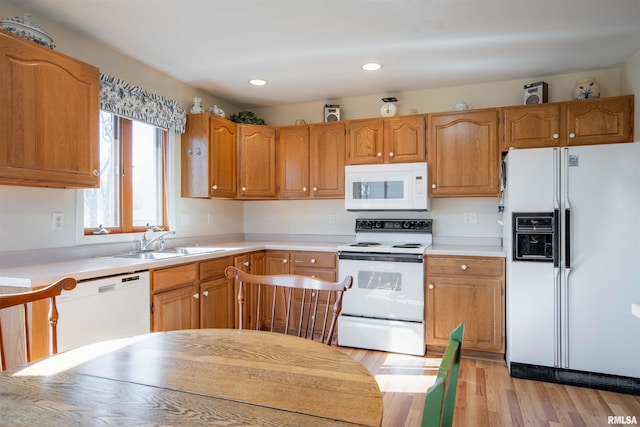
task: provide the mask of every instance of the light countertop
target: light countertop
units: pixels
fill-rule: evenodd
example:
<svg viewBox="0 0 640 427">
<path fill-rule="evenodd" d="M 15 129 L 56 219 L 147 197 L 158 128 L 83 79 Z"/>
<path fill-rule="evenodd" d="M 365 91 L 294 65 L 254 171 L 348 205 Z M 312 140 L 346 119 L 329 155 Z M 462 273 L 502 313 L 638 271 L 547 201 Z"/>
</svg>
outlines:
<svg viewBox="0 0 640 427">
<path fill-rule="evenodd" d="M 191 255 L 186 255 L 157 260 L 108 257 L 93 257 L 60 262 L 40 264 L 0 269 L 0 286 L 32 287 L 45 285 L 65 277 L 73 277 L 80 281 L 102 277 L 160 268 L 187 263 L 200 261 L 262 250 L 289 250 L 335 252 L 342 243 L 322 242 L 262 241 L 240 241 L 210 245 L 222 251 Z M 426 255 L 490 256 L 505 257 L 505 252 L 498 246 L 458 245 L 435 244 L 427 250 Z"/>
</svg>

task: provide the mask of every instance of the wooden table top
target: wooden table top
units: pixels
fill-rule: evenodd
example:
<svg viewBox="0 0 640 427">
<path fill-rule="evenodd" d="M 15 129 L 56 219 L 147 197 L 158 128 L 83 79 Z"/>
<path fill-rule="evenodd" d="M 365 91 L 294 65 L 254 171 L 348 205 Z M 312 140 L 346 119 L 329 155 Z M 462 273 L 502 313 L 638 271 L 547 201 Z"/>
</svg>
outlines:
<svg viewBox="0 0 640 427">
<path fill-rule="evenodd" d="M 380 426 L 382 419 L 382 395 L 374 378 L 363 366 L 338 350 L 320 343 L 283 334 L 246 330 L 220 329 L 195 329 L 151 334 L 90 345 L 56 355 L 21 368 L 17 368 L 0 373 L 0 420 L 9 425 L 171 425 L 192 426 L 196 425 L 337 426 Z"/>
</svg>

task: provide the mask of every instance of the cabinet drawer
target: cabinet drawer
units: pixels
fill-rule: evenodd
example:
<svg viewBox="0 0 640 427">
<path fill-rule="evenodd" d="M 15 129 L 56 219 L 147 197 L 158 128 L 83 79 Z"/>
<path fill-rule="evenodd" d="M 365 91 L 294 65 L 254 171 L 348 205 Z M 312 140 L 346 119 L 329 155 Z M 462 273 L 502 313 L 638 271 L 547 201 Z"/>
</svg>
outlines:
<svg viewBox="0 0 640 427">
<path fill-rule="evenodd" d="M 224 277 L 224 271 L 227 266 L 232 266 L 234 265 L 232 257 L 223 257 L 201 262 L 200 264 L 199 273 L 200 280 L 208 280 L 214 278 Z"/>
<path fill-rule="evenodd" d="M 475 257 L 439 256 L 427 256 L 427 267 L 429 276 L 436 275 L 457 276 L 455 275 L 474 276 L 489 276 L 502 278 L 505 272 L 504 259 L 497 257 Z"/>
<path fill-rule="evenodd" d="M 303 267 L 295 267 L 294 274 L 303 276 L 312 277 L 319 279 L 328 281 L 333 282 L 337 281 L 337 273 L 335 269 L 322 269 Z"/>
<path fill-rule="evenodd" d="M 293 252 L 294 263 L 294 267 L 332 268 L 336 268 L 336 254 L 329 252 Z"/>
<path fill-rule="evenodd" d="M 155 292 L 181 285 L 195 283 L 197 279 L 197 267 L 196 263 L 192 263 L 160 270 L 152 271 L 152 291 Z"/>
</svg>

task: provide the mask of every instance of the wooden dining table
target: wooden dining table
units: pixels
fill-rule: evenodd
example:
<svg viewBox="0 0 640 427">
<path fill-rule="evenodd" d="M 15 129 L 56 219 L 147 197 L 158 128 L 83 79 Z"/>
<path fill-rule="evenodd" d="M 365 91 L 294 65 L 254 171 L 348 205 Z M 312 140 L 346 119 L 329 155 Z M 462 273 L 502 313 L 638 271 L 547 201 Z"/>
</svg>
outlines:
<svg viewBox="0 0 640 427">
<path fill-rule="evenodd" d="M 0 373 L 0 424 L 13 426 L 60 425 L 178 425 L 182 427 L 204 425 L 245 426 L 380 426 L 382 419 L 382 395 L 374 377 L 359 363 L 337 349 L 317 342 L 283 334 L 249 330 L 219 329 L 195 329 L 145 334 L 135 337 L 92 344 Z"/>
</svg>

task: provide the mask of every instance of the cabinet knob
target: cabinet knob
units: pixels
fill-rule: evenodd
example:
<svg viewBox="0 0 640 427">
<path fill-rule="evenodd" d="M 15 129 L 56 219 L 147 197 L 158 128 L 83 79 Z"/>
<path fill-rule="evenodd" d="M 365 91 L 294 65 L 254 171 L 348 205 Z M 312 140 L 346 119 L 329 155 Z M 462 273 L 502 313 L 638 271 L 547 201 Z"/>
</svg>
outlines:
<svg viewBox="0 0 640 427">
<path fill-rule="evenodd" d="M 437 187 L 435 183 L 431 185 L 431 188 L 434 189 Z"/>
<path fill-rule="evenodd" d="M 576 133 L 570 133 L 569 136 L 570 139 L 574 139 L 576 135 L 574 134 Z"/>
<path fill-rule="evenodd" d="M 389 157 L 394 157 L 394 152 L 390 152 L 389 155 Z"/>
<path fill-rule="evenodd" d="M 289 263 L 288 262 L 288 258 L 287 260 L 286 258 L 281 261 L 285 264 Z"/>
<path fill-rule="evenodd" d="M 100 171 L 98 169 L 94 169 L 93 171 L 93 175 L 97 177 L 98 176 L 100 175 Z"/>
<path fill-rule="evenodd" d="M 377 155 L 377 157 L 382 157 L 382 153 L 380 152 L 378 152 Z"/>
<path fill-rule="evenodd" d="M 553 135 L 553 139 L 557 139 L 555 140 L 559 139 L 559 135 L 558 133 L 554 133 Z"/>
<path fill-rule="evenodd" d="M 430 290 L 434 289 L 434 285 L 433 284 L 429 284 L 428 287 Z"/>
<path fill-rule="evenodd" d="M 313 191 L 316 192 L 317 192 L 318 188 L 317 187 L 313 187 Z"/>
<path fill-rule="evenodd" d="M 190 148 L 192 147 L 188 148 L 187 152 L 188 156 L 192 156 L 193 152 L 192 148 Z"/>
<path fill-rule="evenodd" d="M 307 191 L 307 187 L 306 186 L 302 188 L 303 189 L 301 190 L 306 192 Z"/>
<path fill-rule="evenodd" d="M 316 263 L 316 259 L 314 258 L 313 257 L 310 261 L 311 264 L 315 264 Z"/>
<path fill-rule="evenodd" d="M 197 293 L 193 295 L 194 299 L 199 299 L 199 296 L 201 296 Z"/>
<path fill-rule="evenodd" d="M 218 188 L 218 186 L 217 185 L 213 185 L 212 188 L 213 190 L 217 190 Z"/>
<path fill-rule="evenodd" d="M 463 264 L 461 267 L 462 270 L 465 271 L 466 271 L 468 267 L 466 266 L 468 265 Z"/>
<path fill-rule="evenodd" d="M 203 296 L 206 297 L 208 296 L 208 291 L 203 291 Z"/>
<path fill-rule="evenodd" d="M 241 189 L 244 193 L 247 189 L 244 185 Z"/>
<path fill-rule="evenodd" d="M 242 264 L 246 267 L 247 267 L 251 264 L 247 261 L 246 261 Z"/>
</svg>

